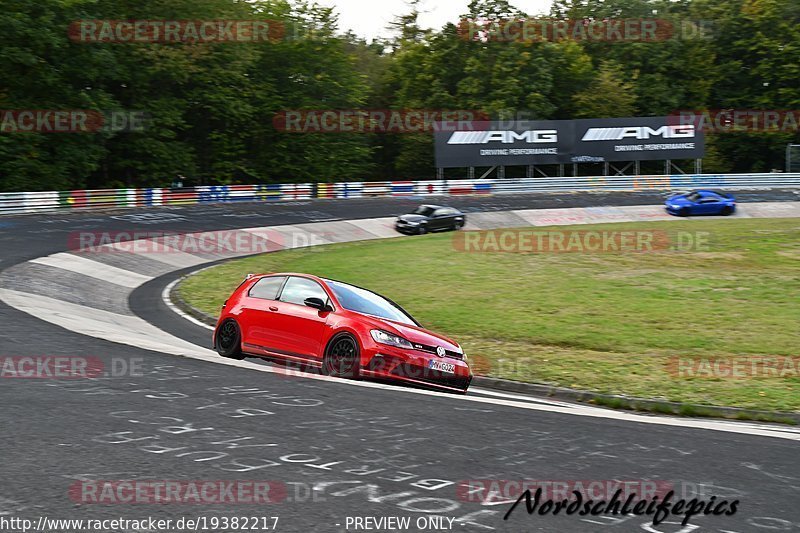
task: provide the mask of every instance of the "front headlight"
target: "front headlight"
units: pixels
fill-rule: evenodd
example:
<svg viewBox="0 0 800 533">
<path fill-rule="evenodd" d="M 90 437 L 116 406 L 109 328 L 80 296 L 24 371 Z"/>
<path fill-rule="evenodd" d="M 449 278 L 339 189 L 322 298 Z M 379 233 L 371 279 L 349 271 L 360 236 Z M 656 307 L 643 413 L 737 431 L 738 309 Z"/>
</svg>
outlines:
<svg viewBox="0 0 800 533">
<path fill-rule="evenodd" d="M 372 330 L 370 333 L 375 342 L 388 345 L 402 348 L 413 349 L 412 344 L 407 340 L 401 337 L 382 330 Z"/>
<path fill-rule="evenodd" d="M 407 221 L 405 222 L 409 225 L 418 225 L 421 223 L 418 221 Z"/>
</svg>

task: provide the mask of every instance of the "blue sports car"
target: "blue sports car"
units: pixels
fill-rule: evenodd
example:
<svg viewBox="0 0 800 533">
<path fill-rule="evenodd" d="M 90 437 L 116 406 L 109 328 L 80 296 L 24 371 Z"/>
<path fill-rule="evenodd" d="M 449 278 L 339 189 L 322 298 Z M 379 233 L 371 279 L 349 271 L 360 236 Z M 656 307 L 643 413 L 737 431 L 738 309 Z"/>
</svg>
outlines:
<svg viewBox="0 0 800 533">
<path fill-rule="evenodd" d="M 681 216 L 702 215 L 720 215 L 727 216 L 736 212 L 736 199 L 731 195 L 717 191 L 707 190 L 694 190 L 689 193 L 670 197 L 665 203 L 667 212 L 673 215 Z"/>
</svg>

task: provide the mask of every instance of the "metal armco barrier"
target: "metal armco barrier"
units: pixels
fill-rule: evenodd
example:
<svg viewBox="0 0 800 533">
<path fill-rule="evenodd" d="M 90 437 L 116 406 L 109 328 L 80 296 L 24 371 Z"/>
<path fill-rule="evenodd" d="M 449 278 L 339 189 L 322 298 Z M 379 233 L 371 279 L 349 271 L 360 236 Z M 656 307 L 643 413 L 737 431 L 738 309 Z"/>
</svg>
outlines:
<svg viewBox="0 0 800 533">
<path fill-rule="evenodd" d="M 175 189 L 164 188 L 88 190 L 0 193 L 0 214 L 32 213 L 63 209 L 113 208 L 236 202 L 262 202 L 304 200 L 315 198 L 353 198 L 399 196 L 452 195 L 492 195 L 537 192 L 613 191 L 665 191 L 697 188 L 744 189 L 800 188 L 800 174 L 770 173 L 769 174 L 687 175 L 600 176 L 596 177 L 547 177 L 510 179 L 359 182 L 209 186 Z"/>
</svg>

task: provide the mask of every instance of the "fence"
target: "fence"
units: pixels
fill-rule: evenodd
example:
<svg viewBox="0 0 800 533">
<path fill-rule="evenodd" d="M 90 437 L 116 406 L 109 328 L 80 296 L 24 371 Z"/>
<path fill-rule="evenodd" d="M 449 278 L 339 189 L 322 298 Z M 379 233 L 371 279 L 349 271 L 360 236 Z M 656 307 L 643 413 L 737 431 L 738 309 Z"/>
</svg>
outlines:
<svg viewBox="0 0 800 533">
<path fill-rule="evenodd" d="M 442 195 L 491 195 L 542 192 L 605 191 L 667 191 L 697 188 L 744 189 L 800 188 L 800 174 L 765 174 L 711 175 L 633 176 L 572 177 L 471 180 L 447 180 L 325 183 L 313 184 L 282 184 L 207 186 L 177 189 L 162 188 L 89 190 L 0 193 L 0 214 L 31 213 L 62 209 L 82 209 L 182 205 L 236 202 L 267 202 L 301 200 L 316 198 L 347 198 Z"/>
</svg>

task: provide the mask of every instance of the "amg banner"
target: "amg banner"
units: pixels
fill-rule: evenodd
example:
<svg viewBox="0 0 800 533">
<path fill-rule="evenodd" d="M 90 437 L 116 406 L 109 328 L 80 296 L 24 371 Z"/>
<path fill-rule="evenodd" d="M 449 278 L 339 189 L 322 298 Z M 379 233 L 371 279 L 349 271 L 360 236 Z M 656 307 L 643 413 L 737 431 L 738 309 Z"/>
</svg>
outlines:
<svg viewBox="0 0 800 533">
<path fill-rule="evenodd" d="M 674 117 L 639 117 L 633 118 L 575 120 L 575 141 L 570 162 L 588 162 L 687 159 L 698 159 L 703 157 L 705 151 L 704 134 L 692 124 L 677 124 Z"/>
<path fill-rule="evenodd" d="M 496 122 L 471 122 L 469 130 L 448 131 L 444 128 L 437 128 L 435 135 L 435 158 L 437 168 L 470 167 L 504 165 L 555 164 L 569 162 L 573 136 L 572 121 L 498 121 Z"/>
<path fill-rule="evenodd" d="M 436 166 L 440 168 L 598 162 L 615 161 L 690 159 L 703 158 L 705 148 L 703 133 L 690 124 L 676 124 L 673 117 L 635 117 L 634 118 L 551 121 L 493 122 L 471 123 L 471 129 L 457 131 L 438 129 L 435 135 Z"/>
</svg>

